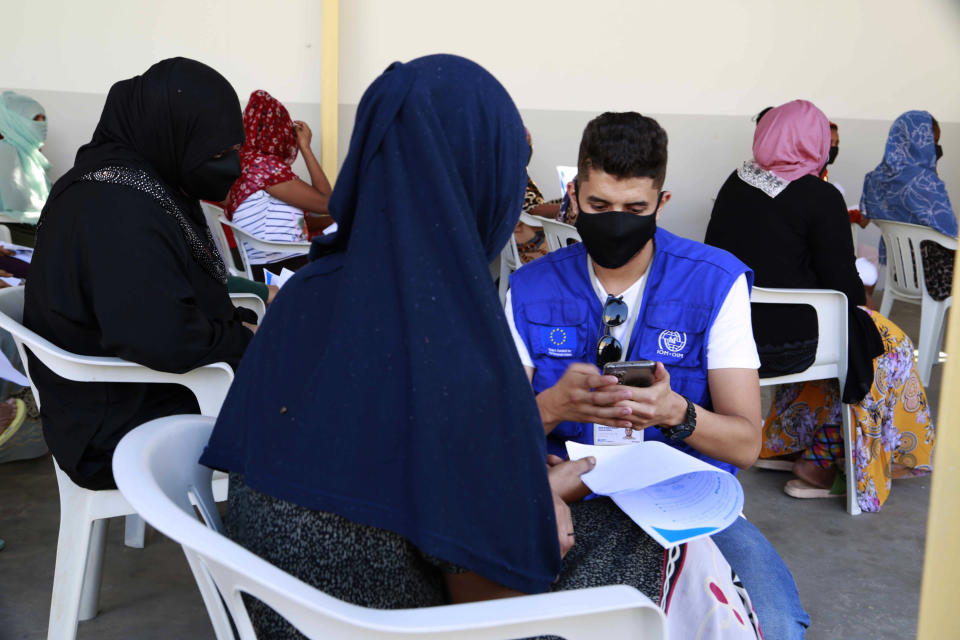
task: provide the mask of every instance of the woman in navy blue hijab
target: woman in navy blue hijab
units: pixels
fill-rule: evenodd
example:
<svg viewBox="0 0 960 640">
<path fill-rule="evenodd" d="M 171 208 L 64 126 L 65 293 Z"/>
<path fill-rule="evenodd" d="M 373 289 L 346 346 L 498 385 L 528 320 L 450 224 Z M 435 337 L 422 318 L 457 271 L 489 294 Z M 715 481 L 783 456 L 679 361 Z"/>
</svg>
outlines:
<svg viewBox="0 0 960 640">
<path fill-rule="evenodd" d="M 340 227 L 335 237 L 318 239 L 311 253 L 314 260 L 283 287 L 247 351 L 201 462 L 232 473 L 227 532 L 242 545 L 337 597 L 368 606 L 389 608 L 441 604 L 447 600 L 443 573 L 474 572 L 499 585 L 522 592 L 547 592 L 561 569 L 559 534 L 572 536 L 572 525 L 560 506 L 560 533 L 548 478 L 543 431 L 535 401 L 511 339 L 488 266 L 506 242 L 519 217 L 526 183 L 527 144 L 519 113 L 502 85 L 478 65 L 456 56 L 438 55 L 391 65 L 369 88 L 360 102 L 349 150 L 330 201 L 330 211 Z"/>
</svg>

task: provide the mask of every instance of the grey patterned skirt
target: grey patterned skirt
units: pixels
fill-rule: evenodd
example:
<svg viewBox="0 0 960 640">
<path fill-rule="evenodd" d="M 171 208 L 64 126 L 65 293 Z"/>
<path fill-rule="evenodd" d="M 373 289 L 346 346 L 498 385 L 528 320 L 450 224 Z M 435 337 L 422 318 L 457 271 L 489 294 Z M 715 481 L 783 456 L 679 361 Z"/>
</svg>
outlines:
<svg viewBox="0 0 960 640">
<path fill-rule="evenodd" d="M 365 607 L 391 609 L 433 606 L 447 604 L 444 574 L 462 572 L 457 567 L 426 555 L 399 534 L 350 521 L 336 514 L 312 510 L 263 494 L 244 484 L 241 475 L 231 474 L 226 520 L 227 535 L 243 547 L 299 579 L 336 598 Z M 629 584 L 659 603 L 664 579 L 664 550 L 607 498 L 571 504 L 577 543 L 564 559 L 560 577 L 552 588 L 558 591 L 614 584 Z M 302 638 L 293 627 L 263 603 L 246 596 L 248 610 L 259 639 Z"/>
</svg>

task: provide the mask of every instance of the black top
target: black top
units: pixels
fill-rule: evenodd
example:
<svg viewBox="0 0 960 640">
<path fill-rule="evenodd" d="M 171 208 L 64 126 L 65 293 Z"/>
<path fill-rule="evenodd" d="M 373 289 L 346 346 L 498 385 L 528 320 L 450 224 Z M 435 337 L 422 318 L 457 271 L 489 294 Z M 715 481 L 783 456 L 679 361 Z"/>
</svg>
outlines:
<svg viewBox="0 0 960 640">
<path fill-rule="evenodd" d="M 252 334 L 240 322 L 224 285 L 214 278 L 193 258 L 177 222 L 149 195 L 128 187 L 88 182 L 75 184 L 58 198 L 56 215 L 47 216 L 33 260 L 25 300 L 24 325 L 62 348 L 83 355 L 120 357 L 161 371 L 182 372 L 221 360 L 236 366 Z M 42 420 L 46 441 L 62 469 L 77 483 L 88 488 L 105 488 L 113 485 L 110 467 L 113 449 L 125 432 L 153 418 L 180 413 L 195 413 L 199 410 L 191 391 L 178 385 L 98 383 L 82 383 L 63 380 L 30 355 L 29 368 L 40 395 Z"/>
<path fill-rule="evenodd" d="M 818 288 L 839 290 L 847 296 L 851 314 L 849 323 L 850 353 L 847 391 L 863 397 L 872 379 L 872 359 L 883 350 L 879 335 L 869 316 L 856 307 L 865 304 L 865 291 L 855 266 L 855 256 L 846 207 L 842 196 L 834 186 L 812 175 L 808 175 L 791 182 L 775 198 L 743 181 L 734 171 L 718 192 L 704 242 L 730 251 L 754 270 L 755 286 L 775 288 Z M 812 363 L 818 333 L 815 312 L 809 305 L 753 305 L 753 327 L 764 374 L 776 375 L 803 370 Z"/>
</svg>

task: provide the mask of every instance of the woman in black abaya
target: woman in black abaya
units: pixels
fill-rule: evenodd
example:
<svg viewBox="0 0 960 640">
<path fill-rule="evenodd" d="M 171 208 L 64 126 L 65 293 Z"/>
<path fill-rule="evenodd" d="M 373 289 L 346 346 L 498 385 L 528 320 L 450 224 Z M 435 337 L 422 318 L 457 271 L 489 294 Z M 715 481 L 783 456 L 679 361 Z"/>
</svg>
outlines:
<svg viewBox="0 0 960 640">
<path fill-rule="evenodd" d="M 236 367 L 253 333 L 228 297 L 225 268 L 204 221 L 198 199 L 222 200 L 241 171 L 237 150 L 243 141 L 242 115 L 236 92 L 218 72 L 196 61 L 176 57 L 156 63 L 142 75 L 114 84 L 91 142 L 79 150 L 74 167 L 55 184 L 41 217 L 24 310 L 24 325 L 62 348 L 85 355 L 120 357 L 161 371 L 182 372 L 223 360 Z M 110 461 L 117 442 L 127 431 L 155 417 L 199 411 L 195 399 L 186 388 L 176 385 L 73 382 L 59 377 L 30 355 L 29 369 L 40 395 L 44 435 L 60 467 L 79 485 L 93 489 L 114 487 Z"/>
</svg>

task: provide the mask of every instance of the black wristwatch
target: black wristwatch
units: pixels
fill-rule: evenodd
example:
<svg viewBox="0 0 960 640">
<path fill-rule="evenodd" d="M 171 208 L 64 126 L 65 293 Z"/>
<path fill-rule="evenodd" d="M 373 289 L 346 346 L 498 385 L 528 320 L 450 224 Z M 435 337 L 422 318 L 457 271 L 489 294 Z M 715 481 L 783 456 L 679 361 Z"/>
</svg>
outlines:
<svg viewBox="0 0 960 640">
<path fill-rule="evenodd" d="M 660 430 L 667 439 L 671 441 L 678 442 L 683 440 L 692 435 L 696 427 L 696 412 L 695 405 L 688 399 L 684 398 L 687 403 L 685 420 L 680 424 L 673 426 L 659 426 Z"/>
</svg>

